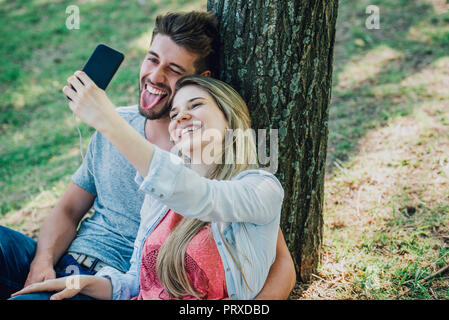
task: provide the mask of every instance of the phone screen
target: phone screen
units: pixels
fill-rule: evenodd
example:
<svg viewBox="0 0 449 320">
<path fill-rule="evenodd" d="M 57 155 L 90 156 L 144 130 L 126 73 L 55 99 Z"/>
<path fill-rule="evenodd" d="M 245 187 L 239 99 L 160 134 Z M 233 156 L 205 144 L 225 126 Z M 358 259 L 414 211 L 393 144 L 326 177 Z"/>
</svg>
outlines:
<svg viewBox="0 0 449 320">
<path fill-rule="evenodd" d="M 92 79 L 99 88 L 105 90 L 108 85 L 122 62 L 124 58 L 123 54 L 103 44 L 99 44 L 94 51 L 85 65 L 82 70 Z"/>
<path fill-rule="evenodd" d="M 82 70 L 89 76 L 99 88 L 105 90 L 115 74 L 124 59 L 124 55 L 118 51 L 115 50 L 103 44 L 99 44 L 94 51 L 84 66 Z M 71 86 L 73 90 L 77 91 L 76 90 Z M 71 100 L 68 96 L 67 98 Z"/>
</svg>

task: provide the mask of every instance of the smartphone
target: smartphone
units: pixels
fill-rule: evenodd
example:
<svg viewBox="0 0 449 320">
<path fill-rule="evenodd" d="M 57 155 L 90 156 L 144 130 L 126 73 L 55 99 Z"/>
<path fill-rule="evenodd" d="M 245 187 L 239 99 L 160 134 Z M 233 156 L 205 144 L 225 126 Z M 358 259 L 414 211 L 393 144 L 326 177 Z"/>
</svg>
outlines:
<svg viewBox="0 0 449 320">
<path fill-rule="evenodd" d="M 105 90 L 115 74 L 124 59 L 124 55 L 120 52 L 113 49 L 103 44 L 99 44 L 94 51 L 84 66 L 82 70 L 90 77 L 99 88 Z"/>
</svg>

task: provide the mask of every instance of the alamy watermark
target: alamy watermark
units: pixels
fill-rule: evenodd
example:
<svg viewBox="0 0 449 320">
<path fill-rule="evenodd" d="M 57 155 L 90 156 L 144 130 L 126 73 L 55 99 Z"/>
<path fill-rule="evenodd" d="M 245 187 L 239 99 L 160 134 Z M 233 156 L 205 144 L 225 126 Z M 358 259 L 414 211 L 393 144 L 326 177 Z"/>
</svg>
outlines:
<svg viewBox="0 0 449 320">
<path fill-rule="evenodd" d="M 74 265 L 70 265 L 66 268 L 65 272 L 71 275 L 66 278 L 66 288 L 69 289 L 80 289 L 80 271 L 78 266 Z"/>
<path fill-rule="evenodd" d="M 78 6 L 74 5 L 69 5 L 66 9 L 66 14 L 68 14 L 67 18 L 66 19 L 66 25 L 67 29 L 72 30 L 76 29 L 76 30 L 80 29 L 80 11 Z"/>
<path fill-rule="evenodd" d="M 370 5 L 366 7 L 366 12 L 369 16 L 367 18 L 365 22 L 365 27 L 370 30 L 375 29 L 380 29 L 380 10 L 379 6 L 374 5 Z"/>
</svg>

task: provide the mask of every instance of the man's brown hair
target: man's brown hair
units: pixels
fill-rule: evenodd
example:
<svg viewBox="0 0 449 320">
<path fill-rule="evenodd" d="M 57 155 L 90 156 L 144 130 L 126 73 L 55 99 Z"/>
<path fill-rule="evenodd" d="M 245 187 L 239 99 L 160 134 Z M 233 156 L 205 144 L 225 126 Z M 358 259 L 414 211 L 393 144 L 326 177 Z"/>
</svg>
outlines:
<svg viewBox="0 0 449 320">
<path fill-rule="evenodd" d="M 152 39 L 158 34 L 169 36 L 176 44 L 183 47 L 189 51 L 199 55 L 198 59 L 195 61 L 194 65 L 197 75 L 209 69 L 214 77 L 217 75 L 217 70 L 218 62 L 217 57 L 219 45 L 218 21 L 212 13 L 208 12 L 193 11 L 185 13 L 169 13 L 161 15 L 156 18 L 155 26 Z"/>
</svg>

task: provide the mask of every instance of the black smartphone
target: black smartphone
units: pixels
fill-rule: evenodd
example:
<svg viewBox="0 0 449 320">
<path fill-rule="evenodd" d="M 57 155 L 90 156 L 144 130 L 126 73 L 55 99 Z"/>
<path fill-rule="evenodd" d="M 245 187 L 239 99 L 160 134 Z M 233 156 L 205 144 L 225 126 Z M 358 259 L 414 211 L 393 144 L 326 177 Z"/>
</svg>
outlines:
<svg viewBox="0 0 449 320">
<path fill-rule="evenodd" d="M 103 44 L 99 44 L 94 51 L 84 66 L 82 70 L 90 77 L 99 88 L 105 90 L 115 74 L 124 59 L 124 55 L 120 52 L 113 49 Z"/>
</svg>

